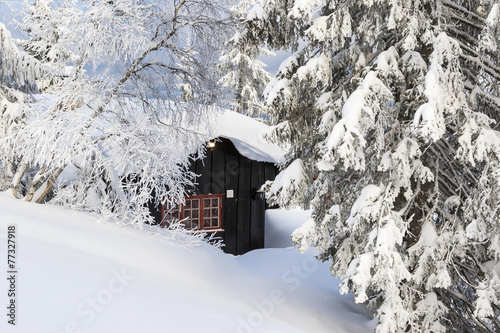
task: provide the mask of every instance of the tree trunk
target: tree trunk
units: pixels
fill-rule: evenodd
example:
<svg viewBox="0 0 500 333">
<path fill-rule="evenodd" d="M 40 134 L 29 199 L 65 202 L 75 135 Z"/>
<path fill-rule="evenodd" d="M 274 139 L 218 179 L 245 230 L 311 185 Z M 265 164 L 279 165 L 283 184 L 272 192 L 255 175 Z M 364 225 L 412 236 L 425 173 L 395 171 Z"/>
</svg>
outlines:
<svg viewBox="0 0 500 333">
<path fill-rule="evenodd" d="M 31 183 L 28 193 L 25 198 L 25 201 L 31 202 L 38 186 L 40 184 L 45 181 L 46 177 L 45 175 L 46 173 L 46 167 L 43 167 L 35 176 L 34 180 Z"/>
<path fill-rule="evenodd" d="M 20 164 L 16 171 L 12 180 L 10 188 L 14 197 L 17 197 L 22 179 L 26 171 L 28 164 L 22 159 Z"/>
<path fill-rule="evenodd" d="M 36 191 L 34 197 L 33 196 L 33 201 L 37 203 L 41 203 L 53 187 L 57 179 L 62 172 L 64 168 L 59 168 L 58 166 L 51 174 L 40 188 Z"/>
</svg>

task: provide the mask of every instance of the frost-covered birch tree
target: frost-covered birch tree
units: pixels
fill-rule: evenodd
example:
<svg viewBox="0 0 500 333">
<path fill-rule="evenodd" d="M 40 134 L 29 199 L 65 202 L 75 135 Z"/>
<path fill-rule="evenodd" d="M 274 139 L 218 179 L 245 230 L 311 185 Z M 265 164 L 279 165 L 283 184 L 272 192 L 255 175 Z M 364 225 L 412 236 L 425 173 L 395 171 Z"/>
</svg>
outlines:
<svg viewBox="0 0 500 333">
<path fill-rule="evenodd" d="M 72 0 L 59 2 L 39 1 L 28 7 L 27 15 L 21 26 L 31 40 L 23 44 L 40 60 L 50 64 L 59 80 L 53 80 L 53 95 L 45 96 L 30 108 L 24 132 L 14 130 L 1 141 L 2 152 L 12 147 L 4 158 L 18 161 L 12 192 L 28 201 L 41 202 L 48 200 L 100 213 L 104 217 L 111 217 L 121 222 L 140 223 L 152 220 L 146 205 L 154 192 L 157 199 L 182 200 L 185 187 L 193 181 L 193 175 L 187 171 L 191 154 L 202 149 L 205 138 L 205 121 L 213 109 L 215 92 L 215 54 L 229 27 L 224 1 L 194 0 L 155 1 L 143 0 Z M 184 103 L 181 92 L 188 86 L 191 92 L 190 104 Z M 26 171 L 29 167 L 37 170 L 31 181 L 27 182 Z M 33 16 L 35 5 L 43 5 L 43 15 Z M 24 180 L 27 187 L 22 194 L 19 186 Z"/>
<path fill-rule="evenodd" d="M 499 7 L 494 1 L 427 1 L 382 1 L 260 0 L 259 5 L 259 41 L 273 50 L 290 50 L 291 56 L 283 62 L 277 76 L 265 89 L 266 102 L 275 124 L 269 139 L 292 147 L 283 166 L 284 170 L 266 189 L 271 203 L 310 206 L 315 209 L 312 218 L 291 236 L 302 251 L 311 245 L 320 251 L 320 260 L 330 261 L 332 274 L 342 278 L 341 291 L 354 293 L 356 302 L 365 303 L 374 310 L 379 321 L 376 332 L 494 332 L 500 330 L 500 170 Z"/>
</svg>

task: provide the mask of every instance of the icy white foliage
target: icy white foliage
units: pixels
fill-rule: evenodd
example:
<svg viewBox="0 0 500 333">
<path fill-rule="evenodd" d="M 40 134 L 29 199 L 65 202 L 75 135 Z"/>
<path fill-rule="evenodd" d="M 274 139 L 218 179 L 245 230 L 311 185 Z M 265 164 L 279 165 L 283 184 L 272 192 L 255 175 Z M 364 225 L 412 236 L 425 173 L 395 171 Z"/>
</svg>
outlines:
<svg viewBox="0 0 500 333">
<path fill-rule="evenodd" d="M 171 200 L 181 200 L 184 195 L 184 188 L 190 185 L 193 177 L 187 170 L 189 163 L 189 155 L 197 152 L 208 137 L 193 132 L 188 128 L 192 117 L 184 113 L 156 118 L 156 115 L 145 116 L 138 101 L 130 100 L 113 101 L 103 118 L 92 119 L 92 109 L 85 107 L 63 113 L 55 123 L 50 107 L 57 104 L 57 97 L 54 102 L 48 101 L 49 110 L 36 114 L 29 114 L 30 122 L 18 131 L 4 139 L 3 146 L 14 146 L 24 153 L 22 159 L 29 160 L 34 165 L 42 165 L 48 168 L 61 165 L 75 170 L 74 180 L 58 190 L 53 201 L 79 209 L 99 212 L 104 219 L 127 220 L 140 225 L 145 221 L 150 221 L 149 211 L 144 204 L 151 200 L 152 189 L 159 194 L 158 200 L 166 196 Z M 162 102 L 151 100 L 158 109 L 166 107 Z M 120 107 L 122 114 L 118 117 L 114 110 Z M 211 112 L 207 109 L 194 110 L 192 112 Z M 32 134 L 26 137 L 23 131 L 27 131 Z M 35 199 L 40 190 L 41 186 L 35 193 Z M 126 122 L 120 117 L 126 117 Z M 122 219 L 119 214 L 125 214 Z"/>
<path fill-rule="evenodd" d="M 314 12 L 315 7 L 317 7 L 320 3 L 320 1 L 316 0 L 300 0 L 294 2 L 292 7 L 289 13 L 289 17 L 294 18 L 300 19 L 309 22 L 311 19 L 311 17 Z"/>
<path fill-rule="evenodd" d="M 8 93 L 13 100 L 13 102 L 9 101 L 5 96 L 1 96 L 0 105 L 1 114 L 0 121 L 0 139 L 11 133 L 13 129 L 13 126 L 21 124 L 23 122 L 24 112 L 24 106 L 23 101 L 25 97 L 21 92 L 9 91 Z"/>
<path fill-rule="evenodd" d="M 488 126 L 494 121 L 483 114 L 475 112 L 471 112 L 466 122 L 462 128 L 462 132 L 458 139 L 460 146 L 457 152 L 457 157 L 473 165 L 478 161 L 480 162 L 489 160 L 489 156 L 495 155 L 498 160 L 500 157 L 500 136 L 499 132 L 494 130 Z"/>
<path fill-rule="evenodd" d="M 379 99 L 390 98 L 390 92 L 380 80 L 376 76 L 376 72 L 369 72 L 360 85 L 349 97 L 345 102 L 342 108 L 342 117 L 334 126 L 325 142 L 324 156 L 318 166 L 322 170 L 332 170 L 337 163 L 336 159 L 338 159 L 345 169 L 352 168 L 359 170 L 365 169 L 365 157 L 363 151 L 366 144 L 364 138 L 371 129 L 375 123 L 375 113 L 380 107 L 380 103 Z"/>
<path fill-rule="evenodd" d="M 246 20 L 250 21 L 255 20 L 261 20 L 265 18 L 265 12 L 261 5 L 258 3 L 257 3 L 252 6 L 252 7 L 248 12 L 246 19 Z"/>
<path fill-rule="evenodd" d="M 226 48 L 222 50 L 220 59 L 221 63 L 220 68 L 224 76 L 219 80 L 219 84 L 233 92 L 235 99 L 230 101 L 233 109 L 238 112 L 246 114 L 250 116 L 265 118 L 262 100 L 262 88 L 270 81 L 270 74 L 265 70 L 266 64 L 257 58 L 264 56 L 269 56 L 273 54 L 267 48 L 253 45 L 247 41 L 257 38 L 255 35 L 255 27 L 260 25 L 261 20 L 265 18 L 265 14 L 264 10 L 260 4 L 252 0 L 240 2 L 232 8 L 231 13 L 233 19 L 236 23 L 236 31 L 231 39 L 226 43 Z"/>
<path fill-rule="evenodd" d="M 19 50 L 12 40 L 10 32 L 7 29 L 4 24 L 0 23 L 0 81 L 3 85 L 7 85 L 11 87 L 25 89 L 36 81 L 36 79 L 40 77 L 43 72 L 42 66 L 34 59 L 27 54 Z"/>
<path fill-rule="evenodd" d="M 315 222 L 313 218 L 309 218 L 309 219 L 292 233 L 291 237 L 292 241 L 296 243 L 299 251 L 303 254 L 309 247 L 309 243 L 315 239 Z"/>
<path fill-rule="evenodd" d="M 42 202 L 49 200 L 79 209 L 97 212 L 104 219 L 141 226 L 145 222 L 152 222 L 147 206 L 153 200 L 181 201 L 195 176 L 187 171 L 193 155 L 201 152 L 208 132 L 198 133 L 194 129 L 209 118 L 217 101 L 216 50 L 227 35 L 230 25 L 223 2 L 216 3 L 202 0 L 189 2 L 153 1 L 104 0 L 100 1 L 67 1 L 59 3 L 38 0 L 33 4 L 26 3 L 26 15 L 20 26 L 31 39 L 20 42 L 28 52 L 52 69 L 51 91 L 55 92 L 51 98 L 42 98 L 26 112 L 26 125 L 13 124 L 11 132 L 0 141 L 3 158 L 16 162 L 17 170 L 12 187 L 29 201 Z M 12 64 L 4 62 L 0 70 L 22 68 L 23 64 Z M 60 175 L 71 175 L 70 179 L 58 179 Z M 27 170 L 33 170 L 34 178 L 28 177 Z"/>
<path fill-rule="evenodd" d="M 25 112 L 27 107 L 25 103 L 29 102 L 30 99 L 26 93 L 36 91 L 36 80 L 47 73 L 38 61 L 24 52 L 20 51 L 13 41 L 10 33 L 4 25 L 0 22 L 0 139 L 11 134 L 18 128 L 23 126 L 26 120 Z M 5 184 L 13 180 L 15 167 L 17 160 L 11 158 L 14 147 L 7 147 L 0 155 L 0 187 L 4 190 Z"/>
<path fill-rule="evenodd" d="M 456 80 L 460 74 L 456 72 L 459 67 L 458 57 L 461 51 L 458 42 L 450 38 L 442 31 L 433 42 L 434 51 L 430 56 L 430 63 L 428 71 L 425 77 L 425 89 L 424 93 L 428 101 L 420 106 L 415 113 L 413 125 L 418 129 L 420 134 L 426 139 L 436 141 L 442 137 L 445 131 L 445 113 L 454 114 L 459 108 L 463 107 L 464 101 L 463 84 Z"/>
<path fill-rule="evenodd" d="M 482 37 L 479 44 L 481 49 L 485 51 L 494 52 L 498 52 L 498 47 L 499 45 L 498 40 L 500 32 L 499 26 L 500 18 L 500 4 L 495 3 L 492 7 L 486 19 L 486 23 L 485 27 L 482 32 Z"/>
<path fill-rule="evenodd" d="M 339 12 L 334 13 L 317 17 L 311 25 L 305 32 L 309 37 L 322 42 L 330 41 L 331 37 L 335 37 L 333 47 L 340 47 L 341 40 L 350 36 L 352 32 L 350 12 L 341 9 Z M 338 34 L 338 36 L 334 35 Z"/>
<path fill-rule="evenodd" d="M 497 24 L 500 16 L 500 5 L 497 3 L 495 3 L 492 7 L 488 16 L 486 19 L 486 22 L 488 26 L 493 26 Z"/>
<path fill-rule="evenodd" d="M 287 76 L 292 75 L 295 68 L 298 67 L 298 60 L 296 56 L 291 56 L 287 58 L 280 64 L 278 72 L 278 76 Z"/>
<path fill-rule="evenodd" d="M 291 92 L 291 81 L 285 78 L 279 80 L 273 79 L 266 87 L 264 91 L 264 95 L 266 99 L 267 104 L 272 105 L 274 101 L 278 99 L 278 97 L 284 100 L 288 101 L 293 96 Z"/>
<path fill-rule="evenodd" d="M 266 197 L 268 197 L 268 201 L 271 205 L 290 206 L 298 205 L 303 201 L 302 196 L 307 192 L 306 174 L 303 163 L 300 159 L 297 159 L 284 170 L 279 173 L 274 181 L 268 181 L 262 187 L 266 193 Z M 290 203 L 289 197 L 297 197 L 296 201 Z"/>
<path fill-rule="evenodd" d="M 288 50 L 291 54 L 281 65 L 277 75 L 266 87 L 264 94 L 274 125 L 268 138 L 284 147 L 290 144 L 283 171 L 273 184 L 267 184 L 269 200 L 287 206 L 300 204 L 313 209 L 312 219 L 294 233 L 293 238 L 301 251 L 312 245 L 320 251 L 319 259 L 331 261 L 333 274 L 344 279 L 340 290 L 354 293 L 357 301 L 366 303 L 375 310 L 379 323 L 376 332 L 418 332 L 469 331 L 492 332 L 500 330 L 500 312 L 498 278 L 493 269 L 484 263 L 500 260 L 500 163 L 498 126 L 500 103 L 498 55 L 499 29 L 498 2 L 486 1 L 342 1 L 267 0 L 261 2 L 266 14 L 260 20 L 260 45 L 268 45 L 274 50 Z M 287 166 L 295 169 L 300 164 L 303 192 L 297 191 Z"/>
</svg>

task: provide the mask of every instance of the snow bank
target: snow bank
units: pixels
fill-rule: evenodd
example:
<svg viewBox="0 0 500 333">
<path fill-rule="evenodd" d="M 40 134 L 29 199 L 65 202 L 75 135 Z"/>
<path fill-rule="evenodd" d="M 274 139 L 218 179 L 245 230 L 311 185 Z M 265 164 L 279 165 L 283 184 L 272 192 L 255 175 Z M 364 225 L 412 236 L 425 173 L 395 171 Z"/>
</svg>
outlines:
<svg viewBox="0 0 500 333">
<path fill-rule="evenodd" d="M 301 256 L 295 249 L 266 249 L 254 251 L 239 257 L 230 256 L 206 244 L 189 248 L 168 241 L 162 233 L 151 230 L 140 231 L 127 227 L 94 223 L 97 219 L 90 214 L 73 212 L 55 206 L 30 204 L 12 198 L 6 193 L 0 193 L 0 269 L 5 276 L 0 281 L 0 301 L 3 309 L 0 332 L 58 333 L 65 332 L 119 333 L 156 332 L 288 332 L 373 332 L 375 325 L 372 315 L 361 306 L 354 304 L 351 296 L 340 296 L 337 288 L 339 281 L 332 278 L 327 264 L 316 261 L 311 252 Z M 16 224 L 16 326 L 8 325 L 7 314 L 7 226 Z"/>
</svg>

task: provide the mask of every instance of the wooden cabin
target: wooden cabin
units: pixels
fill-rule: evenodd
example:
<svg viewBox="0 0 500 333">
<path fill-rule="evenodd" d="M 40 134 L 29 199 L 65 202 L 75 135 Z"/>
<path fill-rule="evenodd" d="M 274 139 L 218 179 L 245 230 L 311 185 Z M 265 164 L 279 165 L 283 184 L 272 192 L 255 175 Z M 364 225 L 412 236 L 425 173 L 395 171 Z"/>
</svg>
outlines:
<svg viewBox="0 0 500 333">
<path fill-rule="evenodd" d="M 263 135 L 267 132 L 268 127 L 254 119 L 227 110 L 217 118 L 213 125 L 215 137 L 208 144 L 205 158 L 196 160 L 191 166 L 191 170 L 198 175 L 196 188 L 192 189 L 191 194 L 182 207 L 162 207 L 155 218 L 163 224 L 173 219 L 185 219 L 184 224 L 186 228 L 203 230 L 209 232 L 214 232 L 223 240 L 225 252 L 237 255 L 256 249 L 264 247 L 266 201 L 264 193 L 259 191 L 260 187 L 268 180 L 273 180 L 279 171 L 275 165 L 285 154 L 280 148 L 264 140 Z"/>
</svg>

